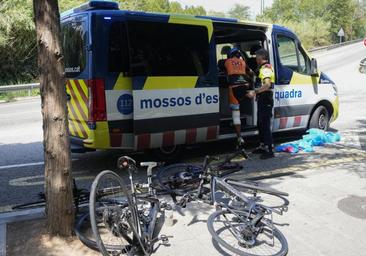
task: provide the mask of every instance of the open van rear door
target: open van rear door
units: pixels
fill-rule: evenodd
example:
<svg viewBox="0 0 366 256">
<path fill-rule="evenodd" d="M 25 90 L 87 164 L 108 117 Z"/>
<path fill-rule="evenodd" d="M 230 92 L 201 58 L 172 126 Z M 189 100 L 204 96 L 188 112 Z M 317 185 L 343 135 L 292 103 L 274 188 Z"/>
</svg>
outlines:
<svg viewBox="0 0 366 256">
<path fill-rule="evenodd" d="M 152 16 L 143 20 L 132 17 L 127 21 L 130 53 L 130 67 L 133 84 L 133 94 L 135 146 L 137 150 L 148 148 L 158 148 L 181 144 L 188 144 L 217 139 L 219 123 L 219 92 L 215 78 L 216 66 L 212 52 L 215 46 L 211 41 L 212 33 L 212 22 L 207 20 L 186 20 L 169 16 L 164 21 Z"/>
</svg>

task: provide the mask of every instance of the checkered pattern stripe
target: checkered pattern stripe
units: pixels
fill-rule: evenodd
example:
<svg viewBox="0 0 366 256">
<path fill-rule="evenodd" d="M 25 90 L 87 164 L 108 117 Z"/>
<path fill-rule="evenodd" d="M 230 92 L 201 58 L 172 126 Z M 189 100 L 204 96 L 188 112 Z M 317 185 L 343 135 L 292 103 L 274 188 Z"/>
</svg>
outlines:
<svg viewBox="0 0 366 256">
<path fill-rule="evenodd" d="M 137 135 L 135 138 L 135 149 L 140 150 L 152 148 L 157 148 L 170 146 L 182 144 L 191 144 L 213 140 L 217 139 L 219 128 L 218 126 L 214 126 L 210 127 L 196 128 L 188 129 L 184 130 L 170 131 L 159 133 L 145 134 Z"/>
<path fill-rule="evenodd" d="M 284 117 L 279 118 L 275 118 L 273 124 L 273 129 L 276 130 L 286 129 L 299 127 L 303 127 L 307 126 L 308 118 L 309 120 L 309 115 L 306 115 L 302 116 Z"/>
</svg>

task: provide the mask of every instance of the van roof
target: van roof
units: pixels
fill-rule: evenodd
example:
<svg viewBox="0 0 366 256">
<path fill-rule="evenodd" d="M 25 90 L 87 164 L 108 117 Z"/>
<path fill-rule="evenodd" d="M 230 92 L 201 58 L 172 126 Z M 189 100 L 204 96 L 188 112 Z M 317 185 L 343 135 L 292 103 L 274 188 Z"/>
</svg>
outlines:
<svg viewBox="0 0 366 256">
<path fill-rule="evenodd" d="M 166 18 L 173 17 L 185 19 L 208 19 L 214 22 L 231 23 L 236 23 L 261 27 L 269 27 L 273 24 L 250 21 L 239 20 L 232 18 L 225 18 L 209 16 L 197 16 L 182 14 L 160 13 L 138 11 L 124 10 L 120 10 L 118 3 L 113 1 L 108 1 L 92 0 L 88 2 L 72 9 L 64 12 L 61 15 L 61 19 L 64 19 L 75 14 L 86 13 L 90 12 L 103 14 L 108 15 L 117 15 L 115 14 L 123 15 L 127 15 L 140 16 L 146 18 Z"/>
</svg>

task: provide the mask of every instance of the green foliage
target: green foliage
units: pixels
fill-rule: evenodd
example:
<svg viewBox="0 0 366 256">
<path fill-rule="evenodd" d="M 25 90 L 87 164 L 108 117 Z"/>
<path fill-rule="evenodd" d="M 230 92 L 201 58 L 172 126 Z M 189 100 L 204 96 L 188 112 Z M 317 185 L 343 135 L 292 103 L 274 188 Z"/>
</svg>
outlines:
<svg viewBox="0 0 366 256">
<path fill-rule="evenodd" d="M 265 10 L 264 15 L 257 17 L 258 20 L 285 25 L 294 30 L 302 40 L 304 44 L 310 47 L 314 47 L 338 42 L 337 34 L 341 26 L 345 31 L 347 40 L 364 37 L 366 32 L 366 1 L 350 0 L 274 0 L 272 7 Z"/>
<path fill-rule="evenodd" d="M 220 17 L 225 18 L 228 16 L 223 12 L 221 12 L 213 11 L 212 10 L 208 12 L 208 15 L 214 17 Z"/>
<path fill-rule="evenodd" d="M 349 40 L 366 36 L 366 0 L 282 0 L 274 0 L 272 7 L 266 10 L 263 16 L 257 17 L 258 20 L 282 24 L 287 26 L 294 30 L 301 39 L 304 45 L 309 48 L 324 45 L 338 41 L 336 34 L 342 25 Z M 7 84 L 17 84 L 23 82 L 31 82 L 37 80 L 37 54 L 35 29 L 33 19 L 33 11 L 32 0 L 0 0 L 0 85 Z M 123 9 L 170 13 L 175 13 L 195 15 L 207 15 L 206 11 L 202 6 L 182 6 L 179 1 L 159 0 L 119 0 L 121 9 Z M 220 12 L 210 11 L 208 15 L 220 17 L 232 17 L 240 19 L 250 19 L 249 7 L 237 4 L 227 14 Z M 86 0 L 59 0 L 60 12 L 65 11 L 86 2 Z"/>
<path fill-rule="evenodd" d="M 37 52 L 35 26 L 33 19 L 33 0 L 0 0 L 0 67 L 0 85 L 13 84 L 18 84 L 22 82 L 32 82 L 36 80 L 38 75 L 37 62 Z M 179 2 L 164 0 L 119 0 L 121 8 L 125 9 L 158 12 L 183 13 L 193 15 L 206 15 L 205 9 L 200 6 L 184 6 L 183 8 Z M 60 12 L 68 10 L 86 2 L 86 0 L 59 0 Z"/>
<path fill-rule="evenodd" d="M 185 14 L 194 15 L 206 15 L 206 10 L 201 6 L 186 6 L 182 7 L 180 3 L 175 1 L 161 0 L 119 0 L 121 9 L 135 10 L 152 12 L 169 13 Z"/>
<path fill-rule="evenodd" d="M 235 4 L 234 7 L 229 10 L 228 15 L 230 17 L 235 18 L 241 20 L 246 20 L 250 19 L 251 14 L 250 13 L 250 7 L 248 6 L 243 5 L 239 4 Z"/>
<path fill-rule="evenodd" d="M 33 80 L 36 76 L 36 51 L 37 53 L 32 10 L 32 0 L 7 0 L 5 1 L 0 1 L 0 57 L 0 84 L 15 84 L 22 80 L 28 81 Z"/>
<path fill-rule="evenodd" d="M 40 94 L 40 90 L 38 89 L 33 89 L 29 95 L 29 90 L 18 91 L 12 92 L 8 92 L 0 93 L 0 101 L 2 101 L 11 102 L 16 100 L 16 98 L 26 97 L 29 96 L 33 97 L 35 96 L 39 96 Z"/>
<path fill-rule="evenodd" d="M 291 21 L 284 21 L 279 23 L 288 27 L 295 32 L 301 41 L 303 46 L 308 49 L 311 48 L 330 44 L 330 23 L 325 21 L 320 18 L 317 18 L 309 20 L 300 23 Z"/>
</svg>

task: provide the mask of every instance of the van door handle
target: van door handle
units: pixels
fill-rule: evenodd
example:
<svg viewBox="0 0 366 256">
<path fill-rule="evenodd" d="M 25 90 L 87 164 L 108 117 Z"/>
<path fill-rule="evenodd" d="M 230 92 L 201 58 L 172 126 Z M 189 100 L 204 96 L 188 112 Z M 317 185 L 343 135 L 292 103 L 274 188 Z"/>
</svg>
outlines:
<svg viewBox="0 0 366 256">
<path fill-rule="evenodd" d="M 67 100 L 68 101 L 72 100 L 71 99 L 71 95 L 67 93 L 66 92 Z"/>
<path fill-rule="evenodd" d="M 286 79 L 283 79 L 279 81 L 281 82 L 279 83 L 284 84 L 290 84 L 290 80 Z"/>
</svg>

